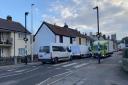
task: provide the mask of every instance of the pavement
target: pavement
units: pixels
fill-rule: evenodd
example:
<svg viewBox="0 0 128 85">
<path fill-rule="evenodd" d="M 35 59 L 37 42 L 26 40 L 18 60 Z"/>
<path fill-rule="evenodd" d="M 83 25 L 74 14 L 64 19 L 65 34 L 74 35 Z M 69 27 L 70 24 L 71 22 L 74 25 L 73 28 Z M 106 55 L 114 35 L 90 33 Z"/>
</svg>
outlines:
<svg viewBox="0 0 128 85">
<path fill-rule="evenodd" d="M 25 65 L 25 63 L 16 64 L 12 65 L 0 66 L 0 70 L 5 69 L 11 69 L 9 68 L 13 69 L 16 68 L 23 67 L 29 65 L 40 65 L 42 63 L 40 62 L 33 62 L 31 63 L 27 63 L 29 64 Z"/>
<path fill-rule="evenodd" d="M 46 64 L 42 65 L 40 62 L 36 63 L 31 63 L 27 65 L 22 64 L 22 65 L 17 64 L 19 65 L 4 66 L 0 67 L 0 85 L 128 85 L 128 73 L 127 73 L 122 70 L 121 63 L 121 56 L 119 52 L 117 53 L 113 53 L 115 54 L 111 57 L 104 59 L 101 60 L 101 64 L 96 64 L 98 63 L 96 59 L 91 58 L 87 58 L 75 60 L 71 61 L 61 62 L 57 64 Z"/>
</svg>

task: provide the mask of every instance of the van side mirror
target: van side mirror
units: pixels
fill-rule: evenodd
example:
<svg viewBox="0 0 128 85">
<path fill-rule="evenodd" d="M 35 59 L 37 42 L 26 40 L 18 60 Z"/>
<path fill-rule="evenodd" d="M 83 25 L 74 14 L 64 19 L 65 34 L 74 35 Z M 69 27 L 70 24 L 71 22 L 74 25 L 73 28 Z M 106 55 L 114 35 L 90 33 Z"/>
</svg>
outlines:
<svg viewBox="0 0 128 85">
<path fill-rule="evenodd" d="M 71 52 L 71 48 L 70 50 L 67 46 L 67 51 L 70 52 Z"/>
</svg>

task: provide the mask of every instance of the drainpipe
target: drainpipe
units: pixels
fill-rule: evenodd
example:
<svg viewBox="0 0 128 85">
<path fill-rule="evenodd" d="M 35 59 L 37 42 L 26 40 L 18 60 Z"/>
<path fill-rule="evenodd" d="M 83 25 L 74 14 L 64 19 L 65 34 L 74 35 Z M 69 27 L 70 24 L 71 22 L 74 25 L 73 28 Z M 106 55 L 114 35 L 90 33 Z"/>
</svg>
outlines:
<svg viewBox="0 0 128 85">
<path fill-rule="evenodd" d="M 14 64 L 17 64 L 17 56 L 15 56 L 15 31 L 14 33 Z"/>
</svg>

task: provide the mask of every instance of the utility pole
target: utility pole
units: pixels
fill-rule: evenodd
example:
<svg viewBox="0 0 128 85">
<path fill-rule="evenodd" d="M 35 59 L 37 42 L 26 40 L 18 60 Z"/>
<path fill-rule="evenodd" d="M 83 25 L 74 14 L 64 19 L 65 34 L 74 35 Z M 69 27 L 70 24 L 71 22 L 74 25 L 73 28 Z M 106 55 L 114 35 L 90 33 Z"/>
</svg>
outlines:
<svg viewBox="0 0 128 85">
<path fill-rule="evenodd" d="M 33 61 L 33 39 L 34 35 L 33 30 L 33 6 L 36 4 L 31 4 L 31 33 L 32 31 L 31 38 L 31 61 Z"/>
<path fill-rule="evenodd" d="M 99 28 L 99 9 L 97 5 L 96 7 L 92 8 L 95 10 L 96 8 L 97 12 L 97 25 L 98 33 L 97 31 L 98 42 L 100 37 Z M 100 54 L 98 52 L 98 64 L 100 64 Z M 98 51 L 99 49 L 100 51 L 100 46 L 98 46 L 99 47 Z M 99 43 L 98 43 L 98 45 L 101 45 Z"/>
</svg>

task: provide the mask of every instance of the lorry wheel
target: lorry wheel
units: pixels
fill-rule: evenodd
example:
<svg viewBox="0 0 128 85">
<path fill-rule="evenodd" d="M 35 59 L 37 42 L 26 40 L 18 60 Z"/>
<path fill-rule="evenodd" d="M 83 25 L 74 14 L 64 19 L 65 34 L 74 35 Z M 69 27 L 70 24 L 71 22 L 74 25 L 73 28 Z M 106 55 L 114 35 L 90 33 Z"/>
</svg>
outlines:
<svg viewBox="0 0 128 85">
<path fill-rule="evenodd" d="M 57 57 L 53 59 L 53 61 L 55 64 L 58 63 L 58 58 Z"/>
</svg>

